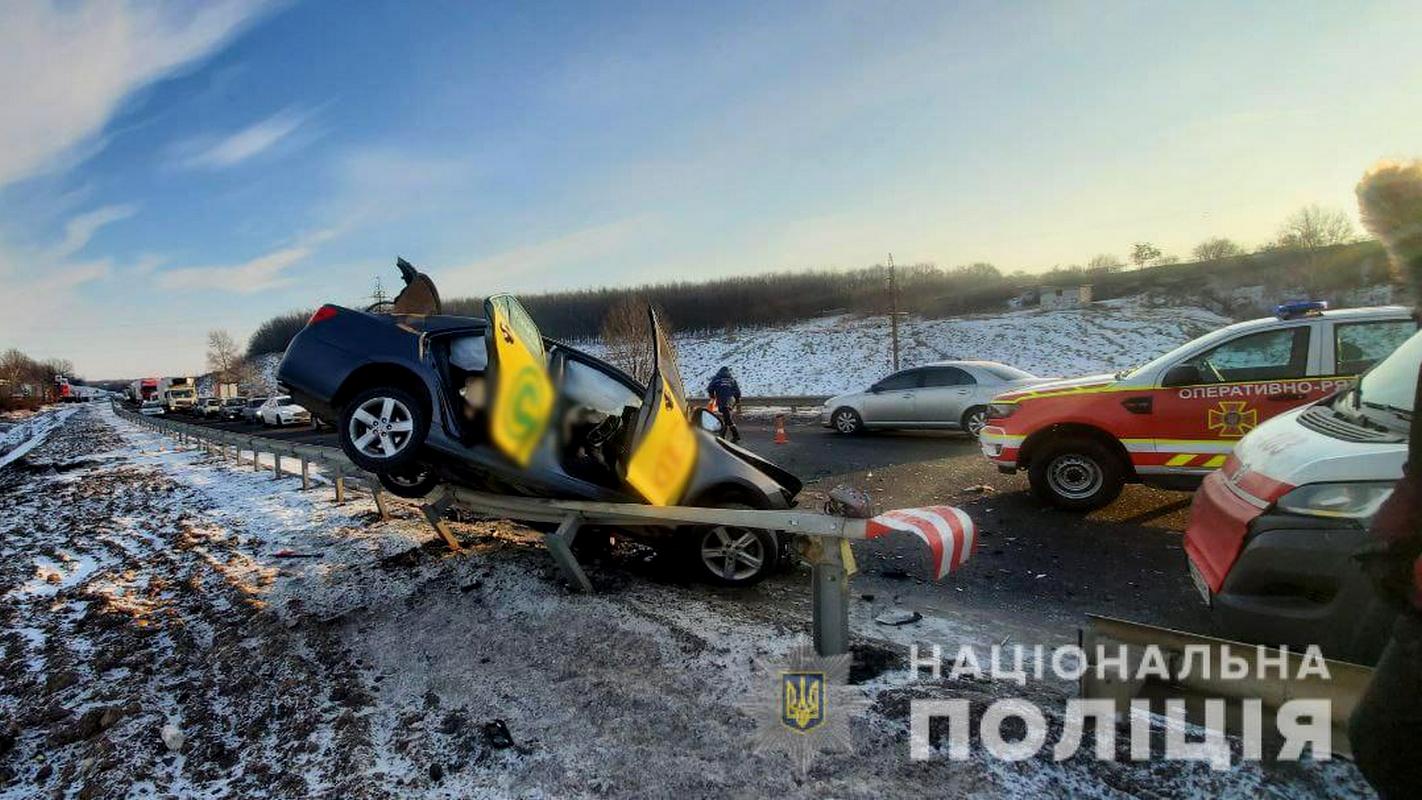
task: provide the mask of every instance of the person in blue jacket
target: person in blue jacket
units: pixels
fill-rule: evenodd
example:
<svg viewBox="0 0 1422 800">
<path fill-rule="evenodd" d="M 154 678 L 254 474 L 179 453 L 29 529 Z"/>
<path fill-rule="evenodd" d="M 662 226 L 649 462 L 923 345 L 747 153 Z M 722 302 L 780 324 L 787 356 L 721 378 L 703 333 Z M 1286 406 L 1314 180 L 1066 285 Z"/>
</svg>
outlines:
<svg viewBox="0 0 1422 800">
<path fill-rule="evenodd" d="M 741 391 L 737 382 L 728 367 L 723 366 L 715 375 L 707 386 L 707 396 L 715 401 L 718 413 L 733 442 L 737 442 L 741 439 L 734 421 L 733 410 L 741 398 Z"/>
</svg>

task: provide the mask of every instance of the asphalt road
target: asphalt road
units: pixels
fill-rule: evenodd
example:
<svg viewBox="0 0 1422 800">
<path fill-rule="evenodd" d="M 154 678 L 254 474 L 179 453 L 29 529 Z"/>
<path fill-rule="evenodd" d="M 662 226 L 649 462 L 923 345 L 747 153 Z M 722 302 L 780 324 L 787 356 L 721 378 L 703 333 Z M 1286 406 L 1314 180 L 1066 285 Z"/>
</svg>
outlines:
<svg viewBox="0 0 1422 800">
<path fill-rule="evenodd" d="M 963 569 L 941 582 L 932 582 L 922 546 L 909 535 L 854 545 L 860 572 L 853 585 L 858 597 L 877 606 L 896 605 L 931 614 L 973 619 L 974 624 L 1000 627 L 1005 637 L 1047 644 L 1069 643 L 1088 614 L 1111 616 L 1208 634 L 1206 611 L 1189 578 L 1181 539 L 1188 517 L 1190 494 L 1129 485 L 1113 505 L 1085 516 L 1042 507 L 1028 492 L 1025 475 L 1001 475 L 980 455 L 976 442 L 961 434 L 945 432 L 894 432 L 842 437 L 806 418 L 791 419 L 788 443 L 777 446 L 769 419 L 742 420 L 742 444 L 782 465 L 806 481 L 801 506 L 813 507 L 833 487 L 844 483 L 870 492 L 877 510 L 937 504 L 959 505 L 976 521 L 981 537 L 977 554 Z M 311 427 L 265 428 L 257 424 L 207 422 L 214 427 L 319 445 L 337 446 L 334 432 Z"/>
</svg>

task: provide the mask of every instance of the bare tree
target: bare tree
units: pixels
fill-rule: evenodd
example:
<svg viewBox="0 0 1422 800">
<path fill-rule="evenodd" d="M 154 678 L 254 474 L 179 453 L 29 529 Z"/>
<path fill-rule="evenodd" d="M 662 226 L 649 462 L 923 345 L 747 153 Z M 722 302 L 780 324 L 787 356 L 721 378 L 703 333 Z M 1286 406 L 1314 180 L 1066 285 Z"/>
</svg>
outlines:
<svg viewBox="0 0 1422 800">
<path fill-rule="evenodd" d="M 600 329 L 600 337 L 607 350 L 607 360 L 645 384 L 651 377 L 655 361 L 654 347 L 647 312 L 649 303 L 640 296 L 631 296 L 623 299 L 612 306 L 604 317 Z M 670 335 L 670 322 L 659 307 L 657 313 L 665 335 Z"/>
<path fill-rule="evenodd" d="M 1325 209 L 1313 204 L 1300 209 L 1288 218 L 1280 229 L 1278 238 L 1280 246 L 1312 251 L 1328 246 L 1347 243 L 1355 238 L 1352 222 L 1344 212 L 1334 209 Z"/>
<path fill-rule="evenodd" d="M 1117 272 L 1124 268 L 1124 262 L 1115 255 L 1102 253 L 1097 255 L 1090 259 L 1087 265 L 1087 269 L 1091 271 L 1112 273 Z"/>
<path fill-rule="evenodd" d="M 1141 269 L 1146 265 L 1162 257 L 1162 252 L 1159 248 L 1148 242 L 1138 242 L 1133 245 L 1131 253 L 1131 261 L 1136 265 L 1137 269 Z"/>
<path fill-rule="evenodd" d="M 218 329 L 208 332 L 206 357 L 208 367 L 218 382 L 223 383 L 235 382 L 232 378 L 241 359 L 241 353 L 236 342 L 227 331 Z"/>
<path fill-rule="evenodd" d="M 0 355 L 0 379 L 5 381 L 14 388 L 23 385 L 32 374 L 34 362 L 20 350 L 12 348 Z"/>
<path fill-rule="evenodd" d="M 1243 248 L 1232 240 L 1224 237 L 1215 237 L 1206 240 L 1197 245 L 1192 251 L 1195 258 L 1201 262 L 1215 261 L 1239 256 L 1243 254 Z"/>
</svg>

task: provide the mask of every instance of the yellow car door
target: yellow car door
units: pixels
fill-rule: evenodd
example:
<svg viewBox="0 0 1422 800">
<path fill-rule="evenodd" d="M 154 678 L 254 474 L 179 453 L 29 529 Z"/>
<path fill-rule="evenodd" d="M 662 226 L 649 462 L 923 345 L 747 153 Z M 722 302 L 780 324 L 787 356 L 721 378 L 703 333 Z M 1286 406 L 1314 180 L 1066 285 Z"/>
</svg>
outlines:
<svg viewBox="0 0 1422 800">
<path fill-rule="evenodd" d="M 648 310 L 654 350 L 654 368 L 634 430 L 624 476 L 628 483 L 652 505 L 673 505 L 681 501 L 695 469 L 698 442 L 690 422 L 682 382 L 672 349 L 662 333 L 654 311 Z"/>
<path fill-rule="evenodd" d="M 485 313 L 490 328 L 487 336 L 489 385 L 492 392 L 489 417 L 490 437 L 496 448 L 522 467 L 528 465 L 538 444 L 547 429 L 555 407 L 555 390 L 547 369 L 547 359 L 541 334 L 531 317 L 512 295 L 500 294 L 485 299 Z"/>
</svg>

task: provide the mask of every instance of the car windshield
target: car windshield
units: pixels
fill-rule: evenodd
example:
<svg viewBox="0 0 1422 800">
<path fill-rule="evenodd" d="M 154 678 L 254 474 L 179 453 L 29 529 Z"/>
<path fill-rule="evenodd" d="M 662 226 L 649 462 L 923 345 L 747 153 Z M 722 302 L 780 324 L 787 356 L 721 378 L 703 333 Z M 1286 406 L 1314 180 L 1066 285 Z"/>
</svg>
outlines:
<svg viewBox="0 0 1422 800">
<path fill-rule="evenodd" d="M 1419 372 L 1422 362 L 1422 331 L 1415 334 L 1363 376 L 1355 389 L 1339 398 L 1334 407 L 1341 411 L 1350 412 L 1362 421 L 1374 426 L 1403 431 L 1410 429 Z"/>
<path fill-rule="evenodd" d="M 261 406 L 266 402 L 266 398 L 254 398 L 249 401 L 248 405 L 254 407 Z"/>
</svg>

